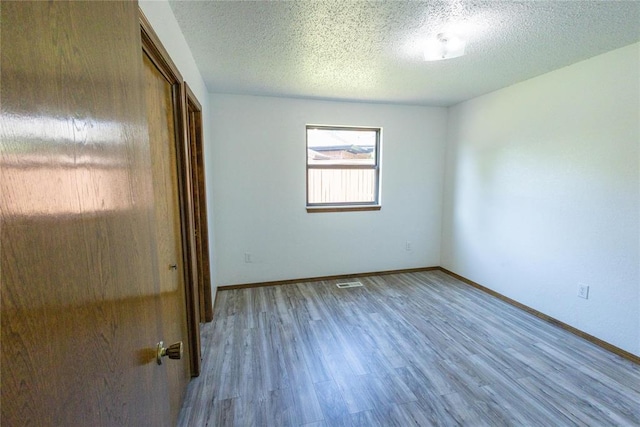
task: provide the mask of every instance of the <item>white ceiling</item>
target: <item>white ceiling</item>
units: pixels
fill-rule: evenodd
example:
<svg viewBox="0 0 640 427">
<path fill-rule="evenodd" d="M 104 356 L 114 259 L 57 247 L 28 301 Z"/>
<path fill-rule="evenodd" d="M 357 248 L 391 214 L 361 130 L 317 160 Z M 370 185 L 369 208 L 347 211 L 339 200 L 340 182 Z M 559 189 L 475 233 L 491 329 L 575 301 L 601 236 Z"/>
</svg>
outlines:
<svg viewBox="0 0 640 427">
<path fill-rule="evenodd" d="M 171 7 L 189 45 L 209 91 L 214 92 L 448 106 L 635 42 L 640 41 L 640 1 L 454 1 L 292 1 L 170 1 Z M 459 58 L 433 62 L 424 62 L 420 43 L 443 30 L 453 30 L 468 40 L 467 54 Z"/>
</svg>

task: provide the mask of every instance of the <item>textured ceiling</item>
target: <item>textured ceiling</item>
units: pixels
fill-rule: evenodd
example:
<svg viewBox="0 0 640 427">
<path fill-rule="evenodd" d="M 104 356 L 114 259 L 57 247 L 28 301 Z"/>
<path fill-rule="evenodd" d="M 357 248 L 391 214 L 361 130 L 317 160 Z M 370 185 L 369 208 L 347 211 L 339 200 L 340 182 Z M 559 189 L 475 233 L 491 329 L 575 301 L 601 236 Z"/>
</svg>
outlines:
<svg viewBox="0 0 640 427">
<path fill-rule="evenodd" d="M 189 45 L 209 91 L 215 92 L 448 106 L 640 40 L 640 2 L 592 1 L 389 1 L 367 2 L 341 1 L 230 1 L 170 1 L 171 7 Z M 432 63 L 423 61 L 421 45 L 426 38 L 447 30 L 455 32 L 468 40 L 466 56 Z"/>
</svg>

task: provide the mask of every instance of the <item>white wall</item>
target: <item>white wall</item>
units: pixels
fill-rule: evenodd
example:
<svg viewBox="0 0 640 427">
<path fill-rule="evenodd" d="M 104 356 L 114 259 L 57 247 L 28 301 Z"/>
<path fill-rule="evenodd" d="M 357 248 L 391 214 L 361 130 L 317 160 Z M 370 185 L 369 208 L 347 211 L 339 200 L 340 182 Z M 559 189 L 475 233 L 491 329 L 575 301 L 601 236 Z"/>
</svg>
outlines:
<svg viewBox="0 0 640 427">
<path fill-rule="evenodd" d="M 213 155 L 208 172 L 212 172 L 216 242 L 218 284 L 225 285 L 410 268 L 439 265 L 446 109 L 376 104 L 336 102 L 251 96 L 212 94 L 210 100 L 212 124 Z M 307 213 L 305 207 L 306 161 L 305 124 L 379 126 L 383 127 L 381 190 L 382 209 L 378 211 L 327 213 Z M 244 263 L 244 256 L 247 252 L 252 254 L 253 263 Z M 404 249 L 407 240 L 412 242 L 413 250 L 409 252 Z"/>
<path fill-rule="evenodd" d="M 209 116 L 210 118 L 209 95 L 207 89 L 187 43 L 181 31 L 167 0 L 141 0 L 139 5 L 173 61 L 178 68 L 183 78 L 187 83 L 202 106 L 204 150 L 205 165 L 210 163 L 212 146 L 210 141 L 212 140 Z M 207 194 L 209 236 L 210 262 L 212 277 L 212 291 L 214 295 L 217 287 L 215 279 L 215 253 L 213 249 L 214 221 L 211 207 L 213 199 L 211 188 L 211 171 L 205 166 L 205 171 Z"/>
<path fill-rule="evenodd" d="M 630 352 L 640 356 L 640 179 L 640 129 L 639 44 L 634 44 L 463 103 L 450 109 L 443 223 L 442 266 Z M 589 300 L 576 297 L 578 282 L 590 285 Z"/>
</svg>

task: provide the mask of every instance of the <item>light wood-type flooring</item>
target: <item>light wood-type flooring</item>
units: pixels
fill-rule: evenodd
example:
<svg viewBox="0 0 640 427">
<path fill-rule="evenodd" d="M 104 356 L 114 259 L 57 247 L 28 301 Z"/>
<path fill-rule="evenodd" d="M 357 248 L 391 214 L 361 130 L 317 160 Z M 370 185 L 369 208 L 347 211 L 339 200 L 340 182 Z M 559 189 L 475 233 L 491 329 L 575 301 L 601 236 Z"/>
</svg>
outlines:
<svg viewBox="0 0 640 427">
<path fill-rule="evenodd" d="M 180 417 L 180 426 L 415 426 L 443 425 L 488 426 L 605 426 L 640 426 L 640 366 L 609 352 L 438 271 L 356 278 L 364 284 L 363 288 L 338 289 L 335 281 L 312 282 L 218 292 L 212 323 L 203 326 L 203 360 L 201 376 L 191 381 Z"/>
</svg>

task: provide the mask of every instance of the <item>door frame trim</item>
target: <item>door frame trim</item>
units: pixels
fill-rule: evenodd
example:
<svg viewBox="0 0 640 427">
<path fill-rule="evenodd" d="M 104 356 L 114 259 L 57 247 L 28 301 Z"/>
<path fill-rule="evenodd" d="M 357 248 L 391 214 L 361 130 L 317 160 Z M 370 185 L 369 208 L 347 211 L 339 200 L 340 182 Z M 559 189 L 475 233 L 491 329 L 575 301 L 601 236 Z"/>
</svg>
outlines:
<svg viewBox="0 0 640 427">
<path fill-rule="evenodd" d="M 191 153 L 192 191 L 194 203 L 194 231 L 196 250 L 196 258 L 198 265 L 198 286 L 200 317 L 201 321 L 209 322 L 213 320 L 213 300 L 212 296 L 208 233 L 206 186 L 206 178 L 205 174 L 202 117 L 202 106 L 185 80 L 184 89 L 187 119 L 187 135 Z"/>
<path fill-rule="evenodd" d="M 178 187 L 183 254 L 185 293 L 185 303 L 189 349 L 189 361 L 192 377 L 199 376 L 201 365 L 201 350 L 199 326 L 200 320 L 198 293 L 196 287 L 198 282 L 196 256 L 196 249 L 194 235 L 194 208 L 191 178 L 191 166 L 190 162 L 191 154 L 187 136 L 187 111 L 182 76 L 166 50 L 141 9 L 139 7 L 139 18 L 143 53 L 145 53 L 172 86 L 172 94 L 174 109 L 177 113 L 175 125 Z"/>
</svg>

